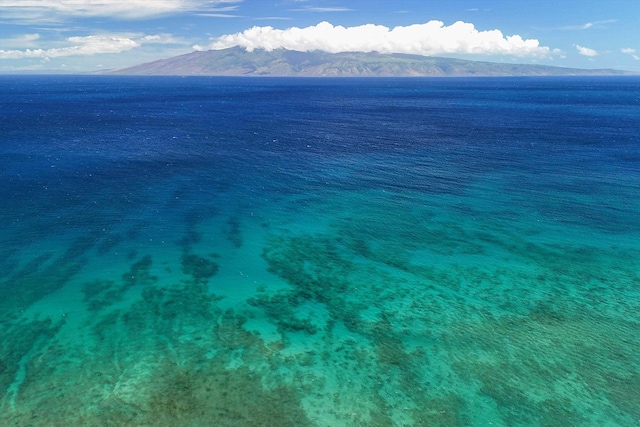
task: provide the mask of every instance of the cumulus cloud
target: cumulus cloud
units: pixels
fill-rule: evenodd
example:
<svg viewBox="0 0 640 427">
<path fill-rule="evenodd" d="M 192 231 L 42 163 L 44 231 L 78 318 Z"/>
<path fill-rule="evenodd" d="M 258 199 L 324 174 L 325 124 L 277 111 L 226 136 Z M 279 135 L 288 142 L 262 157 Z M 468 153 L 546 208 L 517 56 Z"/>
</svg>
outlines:
<svg viewBox="0 0 640 427">
<path fill-rule="evenodd" d="M 242 0 L 114 0 L 0 0 L 0 7 L 3 11 L 4 17 L 17 19 L 24 18 L 36 19 L 41 18 L 49 18 L 53 15 L 88 16 L 111 16 L 121 18 L 141 18 L 187 11 L 210 10 L 213 6 L 242 2 Z"/>
<path fill-rule="evenodd" d="M 575 45 L 576 48 L 579 54 L 585 56 L 590 57 L 594 57 L 598 55 L 599 54 L 596 50 L 586 47 L 578 45 Z"/>
<path fill-rule="evenodd" d="M 369 24 L 351 27 L 335 26 L 328 22 L 322 22 L 316 25 L 303 28 L 294 27 L 283 30 L 257 26 L 240 33 L 225 35 L 214 39 L 209 48 L 217 50 L 240 45 L 250 51 L 257 49 L 264 49 L 268 51 L 279 48 L 302 51 L 321 50 L 333 53 L 351 51 L 390 53 L 402 53 L 424 55 L 451 54 L 506 55 L 521 57 L 547 57 L 556 52 L 545 46 L 541 46 L 537 39 L 524 39 L 518 35 L 505 36 L 500 30 L 478 31 L 473 24 L 459 21 L 448 26 L 440 21 L 433 20 L 426 23 L 390 28 L 380 25 Z"/>
<path fill-rule="evenodd" d="M 43 49 L 5 50 L 0 50 L 0 59 L 44 58 L 42 59 L 72 56 L 83 56 L 110 53 L 118 53 L 130 50 L 141 46 L 141 42 L 127 37 L 111 35 L 91 35 L 93 36 L 71 37 L 66 39 L 66 46 L 53 48 Z M 144 40 L 148 43 L 154 41 Z"/>
</svg>

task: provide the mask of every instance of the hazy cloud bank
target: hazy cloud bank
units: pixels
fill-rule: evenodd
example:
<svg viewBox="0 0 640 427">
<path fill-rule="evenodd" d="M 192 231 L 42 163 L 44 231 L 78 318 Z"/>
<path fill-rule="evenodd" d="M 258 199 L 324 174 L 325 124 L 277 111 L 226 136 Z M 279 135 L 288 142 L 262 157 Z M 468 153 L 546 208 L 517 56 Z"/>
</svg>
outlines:
<svg viewBox="0 0 640 427">
<path fill-rule="evenodd" d="M 69 37 L 64 41 L 65 46 L 45 49 L 40 48 L 16 50 L 4 50 L 0 49 L 0 59 L 44 58 L 53 58 L 73 56 L 84 56 L 100 54 L 125 52 L 139 47 L 143 44 L 154 44 L 158 43 L 165 44 L 178 43 L 171 35 L 148 35 L 137 38 L 119 35 L 98 35 Z M 33 40 L 38 40 L 38 34 L 30 35 Z"/>
<path fill-rule="evenodd" d="M 57 0 L 0 0 L 0 5 L 6 18 L 20 19 L 47 20 L 53 19 L 57 15 L 62 16 L 110 16 L 116 18 L 134 19 L 188 11 L 210 11 L 217 6 L 242 2 L 242 0 L 98 0 L 67 0 L 63 1 Z"/>
</svg>

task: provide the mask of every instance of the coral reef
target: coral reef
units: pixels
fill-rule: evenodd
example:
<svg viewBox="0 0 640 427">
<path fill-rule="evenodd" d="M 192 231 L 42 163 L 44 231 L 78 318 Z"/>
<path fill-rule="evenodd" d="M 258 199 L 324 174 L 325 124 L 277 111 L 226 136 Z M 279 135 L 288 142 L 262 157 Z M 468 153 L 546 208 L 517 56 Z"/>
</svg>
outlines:
<svg viewBox="0 0 640 427">
<path fill-rule="evenodd" d="M 185 274 L 192 276 L 194 281 L 199 282 L 205 282 L 217 273 L 220 268 L 216 262 L 198 255 L 190 253 L 184 253 L 181 260 L 182 270 Z"/>
</svg>

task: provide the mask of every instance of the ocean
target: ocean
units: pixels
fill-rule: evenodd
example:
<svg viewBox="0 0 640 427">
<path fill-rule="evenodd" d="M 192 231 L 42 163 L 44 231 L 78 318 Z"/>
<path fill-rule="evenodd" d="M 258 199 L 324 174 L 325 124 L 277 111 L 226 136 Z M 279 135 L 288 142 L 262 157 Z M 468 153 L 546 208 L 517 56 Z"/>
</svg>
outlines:
<svg viewBox="0 0 640 427">
<path fill-rule="evenodd" d="M 353 79 L 57 76 L 0 76 L 0 426 L 638 426 L 640 420 L 640 77 Z"/>
</svg>

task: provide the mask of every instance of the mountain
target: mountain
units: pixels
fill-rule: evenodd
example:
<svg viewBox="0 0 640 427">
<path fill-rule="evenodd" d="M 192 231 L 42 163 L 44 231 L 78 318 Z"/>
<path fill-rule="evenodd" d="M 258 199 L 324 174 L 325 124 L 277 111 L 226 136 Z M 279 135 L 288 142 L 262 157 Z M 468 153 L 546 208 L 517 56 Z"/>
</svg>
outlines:
<svg viewBox="0 0 640 427">
<path fill-rule="evenodd" d="M 330 53 L 322 51 L 301 52 L 284 49 L 247 51 L 239 46 L 221 50 L 199 51 L 171 58 L 130 67 L 102 72 L 108 74 L 135 75 L 160 75 L 245 76 L 290 76 L 323 77 L 409 77 L 432 76 L 549 76 L 572 75 L 623 75 L 632 73 L 608 69 L 581 69 L 534 65 L 497 63 L 403 54 L 389 54 L 353 52 L 341 53 Z"/>
</svg>

